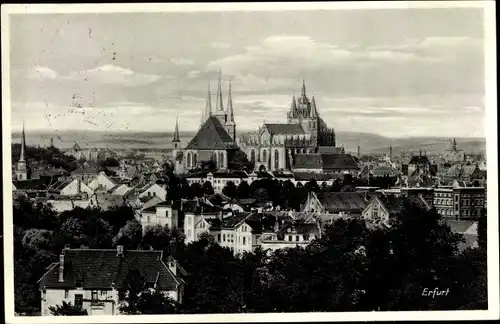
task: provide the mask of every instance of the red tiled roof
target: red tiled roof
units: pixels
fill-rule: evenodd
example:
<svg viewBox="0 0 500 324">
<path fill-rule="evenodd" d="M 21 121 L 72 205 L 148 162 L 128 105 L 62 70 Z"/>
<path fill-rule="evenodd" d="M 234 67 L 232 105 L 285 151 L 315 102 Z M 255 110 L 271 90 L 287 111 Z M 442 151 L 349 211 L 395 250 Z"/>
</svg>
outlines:
<svg viewBox="0 0 500 324">
<path fill-rule="evenodd" d="M 237 146 L 231 137 L 227 132 L 224 127 L 215 116 L 210 116 L 206 121 L 201 128 L 197 133 L 192 139 L 186 147 L 186 149 L 203 150 L 220 150 L 233 149 L 237 148 Z"/>
<path fill-rule="evenodd" d="M 76 281 L 80 281 L 84 289 L 102 289 L 111 288 L 114 282 L 116 288 L 120 288 L 124 285 L 124 281 L 129 271 L 137 269 L 145 277 L 148 282 L 157 284 L 158 289 L 166 291 L 175 290 L 177 284 L 181 281 L 167 267 L 162 260 L 163 252 L 159 251 L 132 250 L 123 252 L 123 256 L 118 256 L 116 250 L 87 249 L 66 249 L 64 252 L 64 281 L 59 283 L 59 268 L 58 263 L 54 263 L 50 269 L 39 281 L 40 287 L 51 288 L 75 288 Z"/>
</svg>

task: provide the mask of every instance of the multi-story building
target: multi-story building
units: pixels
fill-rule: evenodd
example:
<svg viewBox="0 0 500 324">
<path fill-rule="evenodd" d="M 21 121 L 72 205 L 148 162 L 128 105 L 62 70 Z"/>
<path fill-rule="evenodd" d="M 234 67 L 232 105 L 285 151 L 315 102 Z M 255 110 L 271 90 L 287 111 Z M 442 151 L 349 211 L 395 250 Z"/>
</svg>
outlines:
<svg viewBox="0 0 500 324">
<path fill-rule="evenodd" d="M 146 208 L 141 211 L 141 216 L 140 220 L 144 234 L 148 226 L 160 225 L 161 226 L 166 226 L 171 229 L 178 228 L 179 226 L 179 216 L 178 218 L 179 211 L 179 207 L 172 203 L 167 201 L 164 201 Z"/>
<path fill-rule="evenodd" d="M 464 151 L 457 148 L 457 144 L 455 138 L 451 141 L 450 146 L 450 148 L 445 150 L 445 152 L 443 155 L 443 159 L 448 163 L 464 162 L 465 160 L 465 155 Z"/>
<path fill-rule="evenodd" d="M 453 212 L 455 219 L 478 219 L 481 215 L 481 210 L 485 207 L 485 203 L 486 195 L 484 187 L 461 187 L 457 186 L 453 188 Z"/>
<path fill-rule="evenodd" d="M 181 277 L 187 273 L 173 258 L 163 259 L 163 251 L 139 250 L 124 251 L 123 246 L 117 246 L 116 250 L 90 249 L 71 249 L 67 246 L 62 252 L 58 261 L 49 265 L 48 270 L 38 282 L 41 295 L 41 310 L 42 316 L 52 315 L 49 308 L 66 302 L 87 311 L 88 315 L 120 315 L 120 291 L 126 290 L 127 284 L 126 279 L 130 271 L 136 270 L 146 281 L 148 287 L 162 292 L 181 304 L 184 288 L 184 281 Z"/>
<path fill-rule="evenodd" d="M 291 169 L 294 164 L 295 156 L 300 153 L 318 153 L 321 147 L 326 148 L 333 148 L 322 152 L 338 153 L 335 147 L 336 143 L 335 132 L 333 128 L 329 128 L 319 114 L 314 96 L 309 100 L 306 93 L 305 83 L 303 83 L 300 97 L 297 99 L 293 95 L 290 110 L 287 114 L 287 124 L 273 124 L 265 123 L 260 127 L 256 133 L 240 137 L 239 144 L 241 149 L 246 153 L 249 160 L 253 163 L 256 170 L 269 170 L 273 171 L 283 169 Z"/>
</svg>

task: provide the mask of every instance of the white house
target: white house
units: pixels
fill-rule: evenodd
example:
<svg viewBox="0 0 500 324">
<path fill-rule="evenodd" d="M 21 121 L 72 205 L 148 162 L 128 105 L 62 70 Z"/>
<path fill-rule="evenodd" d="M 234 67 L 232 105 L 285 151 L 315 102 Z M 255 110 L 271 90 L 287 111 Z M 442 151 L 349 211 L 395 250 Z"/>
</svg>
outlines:
<svg viewBox="0 0 500 324">
<path fill-rule="evenodd" d="M 82 193 L 86 193 L 89 195 L 93 194 L 94 190 L 84 183 L 80 178 L 74 177 L 59 180 L 52 184 L 47 187 L 49 193 L 55 193 L 59 195 L 66 196 L 73 196 L 78 195 Z"/>
<path fill-rule="evenodd" d="M 178 209 L 171 202 L 163 201 L 153 206 L 146 208 L 141 211 L 141 217 L 140 221 L 142 226 L 143 232 L 144 233 L 148 226 L 159 225 L 163 227 L 166 226 L 171 229 L 177 228 L 179 224 L 178 213 Z"/>
<path fill-rule="evenodd" d="M 107 176 L 106 175 L 102 170 L 97 176 L 88 183 L 88 185 L 91 189 L 95 191 L 98 190 L 109 190 L 115 187 L 117 184 Z"/>
<path fill-rule="evenodd" d="M 164 187 L 159 185 L 160 184 L 151 184 L 146 187 L 142 189 L 141 188 L 141 192 L 138 197 L 140 198 L 143 197 L 158 197 L 162 200 L 166 200 L 167 192 L 167 191 Z"/>
<path fill-rule="evenodd" d="M 197 240 L 200 233 L 199 229 L 198 224 L 202 218 L 209 219 L 219 218 L 221 212 L 220 208 L 216 207 L 201 200 L 197 199 L 195 200 L 182 200 L 181 203 L 180 208 L 184 215 L 184 228 L 185 242 L 186 244 Z"/>
<path fill-rule="evenodd" d="M 160 290 L 181 304 L 184 288 L 184 280 L 180 277 L 185 275 L 185 270 L 180 267 L 176 261 L 171 258 L 163 261 L 163 251 L 135 250 L 125 251 L 121 245 L 114 250 L 90 249 L 71 249 L 67 246 L 62 252 L 58 261 L 51 264 L 47 267 L 47 271 L 38 282 L 41 295 L 41 312 L 43 317 L 52 315 L 48 307 L 59 305 L 64 301 L 86 310 L 89 315 L 119 315 L 119 290 L 126 285 L 126 278 L 130 270 L 136 270 L 146 279 L 146 283 L 150 288 Z"/>
<path fill-rule="evenodd" d="M 262 250 L 268 250 L 273 251 L 286 248 L 304 247 L 311 243 L 315 239 L 321 237 L 321 228 L 317 223 L 293 222 L 288 222 L 278 230 L 273 233 L 268 233 L 262 236 L 261 243 Z"/>
</svg>

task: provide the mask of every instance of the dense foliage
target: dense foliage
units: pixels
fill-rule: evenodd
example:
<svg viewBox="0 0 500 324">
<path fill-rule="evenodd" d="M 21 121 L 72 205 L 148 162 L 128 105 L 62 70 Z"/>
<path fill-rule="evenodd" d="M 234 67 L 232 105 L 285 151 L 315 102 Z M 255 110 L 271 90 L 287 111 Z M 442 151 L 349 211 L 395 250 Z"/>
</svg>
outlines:
<svg viewBox="0 0 500 324">
<path fill-rule="evenodd" d="M 108 211 L 76 209 L 57 215 L 49 208 L 20 198 L 14 206 L 15 302 L 17 312 L 35 312 L 40 308 L 40 294 L 36 284 L 49 264 L 57 260 L 57 256 L 66 243 L 76 247 L 113 248 L 119 243 L 130 249 L 158 249 L 178 260 L 187 272 L 183 305 L 177 305 L 166 296 L 140 285 L 140 273 L 130 273 L 129 284 L 131 293 L 121 296 L 123 311 L 129 314 L 174 313 L 230 313 L 263 312 L 340 311 L 474 309 L 487 307 L 487 272 L 485 242 L 486 222 L 479 223 L 480 243 L 478 248 L 459 251 L 458 244 L 462 238 L 440 222 L 437 212 L 420 210 L 414 206 L 407 206 L 390 228 L 367 228 L 364 222 L 353 220 L 339 220 L 327 226 L 321 238 L 304 248 L 294 248 L 268 253 L 259 249 L 236 257 L 229 249 L 221 247 L 208 235 L 202 235 L 199 240 L 186 245 L 181 231 L 158 226 L 148 227 L 144 235 L 131 210 L 119 209 Z M 240 187 L 264 201 L 270 197 L 273 201 L 289 201 L 293 191 L 289 183 L 270 190 L 253 184 L 245 189 L 245 185 L 238 186 L 238 195 Z M 424 288 L 450 290 L 446 296 L 422 296 Z M 61 305 L 55 311 L 61 313 L 61 309 L 72 309 L 67 305 Z M 295 190 L 308 190 L 304 187 Z"/>
<path fill-rule="evenodd" d="M 61 168 L 67 171 L 74 171 L 77 167 L 77 163 L 76 159 L 72 156 L 63 154 L 58 148 L 52 146 L 50 147 L 38 147 L 26 146 L 25 150 L 26 158 L 29 161 L 47 165 L 56 168 Z M 20 144 L 12 144 L 11 151 L 12 161 L 18 161 L 20 156 L 21 146 Z"/>
</svg>

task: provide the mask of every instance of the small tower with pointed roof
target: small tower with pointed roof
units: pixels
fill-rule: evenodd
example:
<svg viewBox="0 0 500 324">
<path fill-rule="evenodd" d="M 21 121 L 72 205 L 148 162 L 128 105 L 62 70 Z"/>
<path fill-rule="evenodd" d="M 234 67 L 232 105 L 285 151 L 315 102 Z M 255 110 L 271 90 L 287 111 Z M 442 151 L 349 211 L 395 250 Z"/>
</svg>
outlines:
<svg viewBox="0 0 500 324">
<path fill-rule="evenodd" d="M 178 151 L 180 150 L 180 144 L 181 144 L 179 131 L 178 122 L 178 117 L 177 115 L 176 120 L 175 128 L 172 141 L 173 147 L 173 158 L 176 159 Z"/>
<path fill-rule="evenodd" d="M 21 144 L 20 157 L 17 163 L 16 168 L 16 180 L 21 181 L 28 180 L 29 174 L 29 169 L 27 163 L 25 154 L 26 146 L 25 141 L 25 137 L 24 122 L 23 122 L 21 138 Z"/>
<path fill-rule="evenodd" d="M 232 99 L 231 86 L 231 81 L 229 81 L 228 98 L 227 110 L 228 112 L 225 125 L 225 127 L 228 133 L 232 138 L 234 141 L 236 138 L 236 125 L 234 119 L 233 103 Z"/>
</svg>

